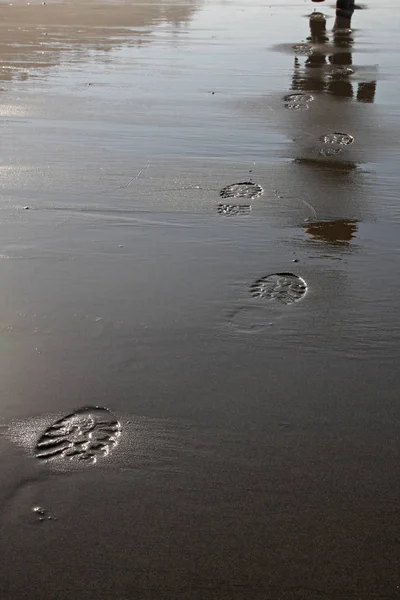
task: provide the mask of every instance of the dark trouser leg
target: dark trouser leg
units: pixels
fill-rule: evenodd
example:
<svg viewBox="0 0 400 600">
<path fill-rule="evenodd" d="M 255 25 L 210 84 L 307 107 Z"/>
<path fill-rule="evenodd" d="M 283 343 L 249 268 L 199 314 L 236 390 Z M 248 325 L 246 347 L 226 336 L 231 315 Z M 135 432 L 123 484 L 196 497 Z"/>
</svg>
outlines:
<svg viewBox="0 0 400 600">
<path fill-rule="evenodd" d="M 351 24 L 351 18 L 353 14 L 354 10 L 355 0 L 337 0 L 336 11 L 336 20 L 334 25 L 334 29 L 345 29 L 350 28 Z"/>
<path fill-rule="evenodd" d="M 351 19 L 352 16 L 354 11 L 355 0 L 337 0 L 336 11 L 336 15 L 339 17 L 343 17 Z"/>
</svg>

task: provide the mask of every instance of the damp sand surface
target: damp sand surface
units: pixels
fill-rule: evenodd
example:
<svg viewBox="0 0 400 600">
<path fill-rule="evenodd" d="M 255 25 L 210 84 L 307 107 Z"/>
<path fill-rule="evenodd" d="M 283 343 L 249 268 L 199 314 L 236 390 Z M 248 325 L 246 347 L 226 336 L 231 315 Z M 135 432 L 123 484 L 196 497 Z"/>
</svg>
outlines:
<svg viewBox="0 0 400 600">
<path fill-rule="evenodd" d="M 399 49 L 397 31 L 400 9 L 394 0 L 370 3 L 354 13 L 353 30 L 333 30 L 334 12 L 330 3 L 318 4 L 319 14 L 309 17 L 316 5 L 300 0 L 123 2 L 16 2 L 0 4 L 0 399 L 0 587 L 2 600 L 104 599 L 123 600 L 396 600 L 399 596 L 399 310 L 400 265 L 399 242 Z"/>
</svg>

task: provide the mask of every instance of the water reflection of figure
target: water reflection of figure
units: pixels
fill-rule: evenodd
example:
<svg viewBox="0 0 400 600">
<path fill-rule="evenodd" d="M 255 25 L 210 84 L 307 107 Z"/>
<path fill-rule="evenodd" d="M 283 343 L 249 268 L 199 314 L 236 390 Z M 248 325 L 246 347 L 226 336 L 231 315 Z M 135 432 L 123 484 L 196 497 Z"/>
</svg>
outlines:
<svg viewBox="0 0 400 600">
<path fill-rule="evenodd" d="M 355 6 L 355 0 L 337 0 L 336 7 L 336 16 L 337 18 L 335 22 L 342 21 L 341 27 L 350 27 L 352 17 L 354 12 Z M 311 0 L 314 2 L 321 2 L 325 0 Z"/>
<path fill-rule="evenodd" d="M 340 219 L 332 221 L 320 221 L 308 223 L 304 231 L 309 235 L 312 240 L 323 241 L 332 245 L 347 246 L 354 237 L 356 237 L 357 229 L 357 221 L 353 220 Z"/>
<path fill-rule="evenodd" d="M 351 29 L 337 26 L 343 25 L 342 20 L 337 18 L 333 32 L 332 46 L 328 44 L 329 38 L 326 28 L 326 21 L 322 13 L 313 13 L 310 18 L 310 36 L 306 39 L 312 50 L 305 63 L 304 69 L 301 69 L 299 59 L 295 56 L 294 71 L 292 82 L 292 90 L 300 92 L 309 91 L 329 93 L 337 97 L 348 99 L 354 98 L 354 92 L 353 85 L 350 79 L 354 73 L 352 57 L 352 48 L 354 41 Z M 374 102 L 376 87 L 376 81 L 359 82 L 356 97 L 358 102 L 370 103 Z"/>
<path fill-rule="evenodd" d="M 351 197 L 346 192 L 356 165 L 350 158 L 348 144 L 352 144 L 354 140 L 352 135 L 344 133 L 334 133 L 353 129 L 359 119 L 358 110 L 354 111 L 354 103 L 374 103 L 377 82 L 373 81 L 358 82 L 353 80 L 357 69 L 353 66 L 352 49 L 354 42 L 352 31 L 348 26 L 349 20 L 337 15 L 332 35 L 326 30 L 326 20 L 323 14 L 315 12 L 309 18 L 310 33 L 306 45 L 301 45 L 305 55 L 303 65 L 299 56 L 295 57 L 291 89 L 295 99 L 300 94 L 304 101 L 302 105 L 298 99 L 297 110 L 306 110 L 302 114 L 302 126 L 309 131 L 319 131 L 324 134 L 318 140 L 328 141 L 335 136 L 341 136 L 338 143 L 321 144 L 321 148 L 314 149 L 314 158 L 307 158 L 309 152 L 301 153 L 299 160 L 317 182 L 317 189 L 324 189 L 324 196 L 315 201 L 319 219 L 307 223 L 305 230 L 310 239 L 340 246 L 347 246 L 357 234 L 357 221 L 350 217 Z M 335 214 L 335 218 L 328 217 L 327 213 Z M 312 100 L 319 98 L 318 106 Z M 321 219 L 320 211 L 324 214 L 325 219 Z M 341 218 L 347 213 L 348 218 Z"/>
</svg>

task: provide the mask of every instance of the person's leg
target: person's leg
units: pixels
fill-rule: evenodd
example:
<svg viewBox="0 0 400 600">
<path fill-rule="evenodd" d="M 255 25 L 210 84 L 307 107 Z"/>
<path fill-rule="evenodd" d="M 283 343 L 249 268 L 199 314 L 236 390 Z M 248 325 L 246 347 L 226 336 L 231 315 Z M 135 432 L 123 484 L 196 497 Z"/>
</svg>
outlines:
<svg viewBox="0 0 400 600">
<path fill-rule="evenodd" d="M 334 25 L 334 29 L 345 29 L 350 28 L 351 24 L 351 19 L 354 11 L 355 5 L 355 0 L 337 0 L 336 9 L 336 20 Z"/>
<path fill-rule="evenodd" d="M 342 17 L 351 19 L 352 16 L 354 11 L 355 1 L 356 0 L 337 0 L 336 9 L 336 16 L 338 17 Z"/>
</svg>

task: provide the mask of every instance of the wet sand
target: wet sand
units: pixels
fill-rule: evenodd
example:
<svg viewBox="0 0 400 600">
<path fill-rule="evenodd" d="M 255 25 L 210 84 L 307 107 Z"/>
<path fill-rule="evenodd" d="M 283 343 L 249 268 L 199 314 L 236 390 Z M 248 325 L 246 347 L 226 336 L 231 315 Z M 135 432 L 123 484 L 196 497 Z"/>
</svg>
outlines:
<svg viewBox="0 0 400 600">
<path fill-rule="evenodd" d="M 229 2 L 98 3 L 79 2 L 0 4 L 0 322 L 2 339 L 0 425 L 0 590 L 2 599 L 285 600 L 394 600 L 399 597 L 399 311 L 399 47 L 396 34 L 400 10 L 394 0 L 373 3 L 355 12 L 352 31 L 332 32 L 335 11 L 328 3 L 317 5 L 326 17 L 308 18 L 316 5 L 300 0 Z"/>
</svg>

